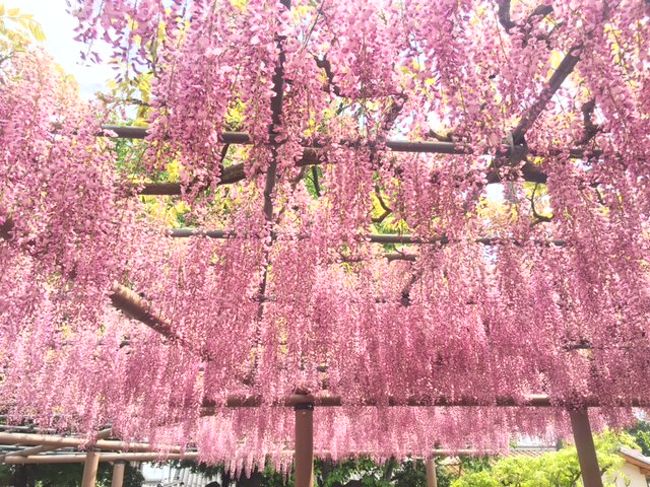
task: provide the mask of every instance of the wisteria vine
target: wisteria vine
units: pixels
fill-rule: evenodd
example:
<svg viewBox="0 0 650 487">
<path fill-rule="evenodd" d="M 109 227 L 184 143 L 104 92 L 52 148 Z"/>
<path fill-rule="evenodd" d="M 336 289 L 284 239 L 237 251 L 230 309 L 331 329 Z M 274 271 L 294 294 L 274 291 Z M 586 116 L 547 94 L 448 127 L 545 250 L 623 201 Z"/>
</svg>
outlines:
<svg viewBox="0 0 650 487">
<path fill-rule="evenodd" d="M 342 407 L 317 410 L 316 451 L 327 457 L 367 454 L 375 458 L 425 454 L 435 447 L 505 450 L 509 434 L 563 435 L 567 428 L 564 408 L 599 404 L 599 425 L 616 425 L 630 417 L 630 407 L 650 404 L 647 381 L 650 364 L 650 300 L 648 274 L 650 189 L 650 8 L 644 0 L 524 2 L 476 0 L 382 0 L 363 2 L 335 0 L 76 0 L 70 11 L 79 19 L 78 37 L 93 53 L 99 42 L 108 42 L 126 80 L 152 75 L 148 133 L 139 163 L 153 177 L 173 162 L 179 166 L 186 225 L 221 231 L 222 238 L 172 239 L 138 194 L 138 182 L 116 164 L 114 140 L 99 136 L 112 115 L 98 103 L 82 103 L 69 79 L 38 48 L 16 53 L 0 66 L 0 317 L 1 403 L 9 418 L 90 432 L 109 422 L 124 438 L 197 445 L 202 459 L 247 471 L 268 461 L 286 471 L 291 461 L 293 419 L 277 402 L 295 393 L 341 398 Z M 388 139 L 433 140 L 448 143 L 456 154 L 427 154 L 389 151 Z M 128 289 L 149 308 L 143 324 L 115 305 L 120 289 Z M 546 394 L 554 407 L 543 410 L 495 407 L 502 397 L 522 406 L 530 394 Z M 377 244 L 367 234 L 407 234 L 420 245 Z M 250 146 L 225 145 L 224 132 L 247 132 Z M 258 408 L 227 408 L 231 397 L 254 398 Z M 411 404 L 456 404 L 465 400 L 480 408 L 407 407 Z M 241 163 L 243 180 L 231 185 L 221 178 Z M 500 182 L 504 197 L 494 204 L 491 183 Z"/>
</svg>

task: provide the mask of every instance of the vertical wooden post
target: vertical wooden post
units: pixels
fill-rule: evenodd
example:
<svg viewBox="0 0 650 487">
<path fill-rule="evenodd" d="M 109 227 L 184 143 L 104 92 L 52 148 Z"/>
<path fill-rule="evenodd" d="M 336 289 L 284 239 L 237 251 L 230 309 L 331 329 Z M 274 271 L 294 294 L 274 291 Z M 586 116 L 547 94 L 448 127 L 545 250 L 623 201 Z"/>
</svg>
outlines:
<svg viewBox="0 0 650 487">
<path fill-rule="evenodd" d="M 81 487 L 95 487 L 99 461 L 99 452 L 90 450 L 86 453 L 86 457 L 84 465 Z"/>
<path fill-rule="evenodd" d="M 583 480 L 584 487 L 603 487 L 600 469 L 599 468 L 595 448 L 591 431 L 587 409 L 571 410 L 569 411 L 577 452 Z"/>
<path fill-rule="evenodd" d="M 125 461 L 116 461 L 113 466 L 113 470 L 111 482 L 111 487 L 121 487 L 123 486 L 125 467 Z"/>
<path fill-rule="evenodd" d="M 437 483 L 436 468 L 435 461 L 434 457 L 429 457 L 426 461 L 426 473 L 427 487 L 437 487 Z"/>
<path fill-rule="evenodd" d="M 294 407 L 295 413 L 295 487 L 313 487 L 313 404 L 299 404 Z"/>
</svg>

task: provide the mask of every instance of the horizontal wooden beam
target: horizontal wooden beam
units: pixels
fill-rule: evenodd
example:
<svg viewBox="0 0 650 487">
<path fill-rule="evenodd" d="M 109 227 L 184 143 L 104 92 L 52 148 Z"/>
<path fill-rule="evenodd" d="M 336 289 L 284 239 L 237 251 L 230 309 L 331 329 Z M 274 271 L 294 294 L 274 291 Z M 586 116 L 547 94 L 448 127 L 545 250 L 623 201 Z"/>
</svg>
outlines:
<svg viewBox="0 0 650 487">
<path fill-rule="evenodd" d="M 6 453 L 4 457 L 11 456 L 32 456 L 44 452 L 56 450 L 60 448 L 65 447 L 58 444 L 52 444 L 48 445 L 40 445 L 32 447 Z M 112 433 L 112 428 L 107 428 L 98 432 L 95 436 L 94 440 L 102 440 L 110 437 Z"/>
<path fill-rule="evenodd" d="M 146 127 L 111 125 L 102 125 L 102 132 L 98 135 L 107 136 L 114 134 L 117 138 L 132 139 L 145 139 L 148 135 L 148 128 Z M 222 132 L 219 137 L 219 141 L 225 144 L 252 144 L 251 139 L 248 134 L 241 132 Z"/>
<path fill-rule="evenodd" d="M 584 407 L 616 406 L 621 407 L 636 407 L 645 408 L 650 407 L 650 400 L 634 398 L 617 398 L 613 400 L 601 401 L 598 397 L 572 398 L 566 402 L 558 401 L 552 401 L 550 397 L 542 394 L 534 394 L 518 398 L 507 396 L 498 396 L 491 399 L 482 399 L 474 397 L 468 397 L 448 398 L 443 396 L 433 397 L 420 396 L 402 399 L 394 398 L 383 400 L 366 399 L 354 405 L 361 406 L 400 406 L 423 407 L 569 407 L 576 403 Z M 301 394 L 293 394 L 281 399 L 273 400 L 272 405 L 278 407 L 293 407 L 303 404 L 311 404 L 321 407 L 336 407 L 346 405 L 340 396 Z M 229 408 L 241 408 L 258 407 L 269 403 L 258 396 L 238 396 L 232 395 L 227 398 L 223 406 Z M 137 300 L 130 302 L 129 306 L 143 306 L 142 310 L 132 310 L 129 314 L 137 319 L 138 316 L 146 316 L 152 306 L 138 296 Z M 587 342 L 581 341 L 574 344 L 566 344 L 560 349 L 565 353 L 570 353 L 593 349 L 592 345 Z M 201 414 L 205 416 L 213 415 L 219 407 L 215 402 L 207 400 L 203 402 Z"/>
<path fill-rule="evenodd" d="M 99 453 L 99 462 L 156 461 L 183 460 L 196 461 L 198 458 L 198 452 L 191 452 L 183 454 L 167 454 L 155 452 L 148 453 Z M 24 457 L 17 457 L 7 458 L 3 463 L 10 464 L 58 464 L 81 463 L 85 462 L 86 454 L 73 454 L 55 454 Z M 452 456 L 474 456 L 499 455 L 501 452 L 494 450 L 466 449 L 435 449 L 431 451 L 431 456 L 443 457 Z M 317 457 L 324 458 L 331 456 L 331 451 L 317 451 L 314 452 Z M 365 455 L 370 454 L 370 452 L 359 452 L 359 455 Z M 294 451 L 287 450 L 285 453 L 289 455 Z M 516 448 L 513 453 L 517 453 Z"/>
<path fill-rule="evenodd" d="M 455 155 L 472 154 L 471 150 L 459 144 L 455 144 L 451 142 L 425 141 L 420 141 L 414 142 L 399 140 L 388 140 L 385 145 L 389 149 L 396 152 L 421 153 L 434 153 Z M 145 139 L 148 134 L 147 127 L 118 126 L 114 125 L 104 125 L 102 128 L 104 132 L 99 135 L 107 135 L 113 132 L 118 138 L 133 139 Z M 224 144 L 241 145 L 251 145 L 253 142 L 248 134 L 240 132 L 222 132 L 219 136 L 219 142 Z M 343 141 L 341 145 L 352 147 L 363 147 L 367 145 L 357 141 L 353 142 L 347 142 Z M 317 143 L 312 146 L 306 148 L 319 148 L 324 145 Z"/>
<path fill-rule="evenodd" d="M 149 453 L 99 453 L 99 462 L 117 462 L 121 461 L 125 462 L 134 461 L 140 462 L 149 461 L 185 460 L 194 461 L 198 460 L 198 452 L 191 452 L 183 454 L 168 454 L 153 452 Z M 81 463 L 85 462 L 86 454 L 76 454 L 56 454 L 6 458 L 4 463 L 9 464 L 60 464 Z M 435 449 L 431 451 L 431 455 L 439 457 L 456 456 L 474 456 L 497 455 L 502 452 L 494 450 L 464 449 Z M 314 455 L 320 458 L 326 458 L 331 456 L 331 452 L 327 451 L 321 451 L 315 450 Z M 367 455 L 372 452 L 359 452 L 358 455 Z M 289 455 L 294 452 L 288 449 L 285 453 Z"/>
<path fill-rule="evenodd" d="M 393 152 L 443 154 L 452 155 L 469 155 L 475 152 L 466 146 L 451 142 L 390 140 L 386 142 L 385 147 Z M 140 195 L 181 195 L 181 183 L 159 182 L 143 183 L 140 189 Z M 147 135 L 147 129 L 142 127 L 114 126 L 104 126 L 105 134 L 112 132 L 121 138 L 144 139 Z M 547 175 L 534 163 L 525 161 L 519 169 L 522 177 L 526 181 L 538 183 L 547 183 Z M 219 183 L 220 185 L 231 184 L 245 179 L 244 164 L 237 164 L 223 168 Z M 305 147 L 301 158 L 296 161 L 296 166 L 301 166 L 324 163 L 319 150 L 323 144 L 315 144 Z M 223 132 L 220 137 L 220 141 L 225 144 L 252 144 L 249 134 L 238 132 Z M 527 154 L 536 155 L 523 145 L 507 147 L 495 154 L 499 158 L 509 159 L 511 153 L 517 153 L 521 158 Z M 486 175 L 488 184 L 498 183 L 502 181 L 501 169 L 505 164 L 496 164 L 494 168 L 488 169 Z M 598 155 L 600 151 L 586 151 L 579 147 L 570 149 L 569 155 L 573 158 L 584 158 L 585 154 Z M 362 142 L 344 142 L 341 144 L 351 147 L 364 147 Z"/>
<path fill-rule="evenodd" d="M 510 396 L 500 396 L 488 399 L 473 397 L 448 398 L 443 396 L 430 397 L 390 398 L 386 400 L 375 400 L 370 398 L 352 403 L 346 403 L 341 396 L 292 394 L 270 404 L 276 407 L 294 407 L 298 405 L 309 404 L 319 407 L 337 407 L 347 405 L 359 407 L 374 406 L 400 407 L 404 406 L 415 407 L 482 407 L 486 408 L 495 407 L 568 407 L 577 402 L 583 407 L 599 407 L 603 406 L 626 407 L 650 407 L 650 400 L 630 398 L 617 398 L 613 400 L 602 401 L 597 397 L 573 398 L 564 402 L 560 400 L 552 400 L 549 396 L 541 394 L 533 394 L 518 398 Z M 233 408 L 260 407 L 263 403 L 262 398 L 254 396 L 229 396 L 225 402 L 224 407 Z M 220 408 L 214 403 L 206 400 L 202 407 L 202 416 L 208 416 L 212 415 Z"/>
<path fill-rule="evenodd" d="M 385 147 L 394 152 L 419 153 L 429 153 L 453 155 L 470 155 L 476 153 L 473 149 L 465 145 L 451 142 L 429 141 L 418 141 L 396 140 L 385 141 Z M 104 125 L 102 135 L 108 135 L 109 130 L 119 138 L 134 139 L 143 139 L 147 137 L 147 127 Z M 222 132 L 219 137 L 220 142 L 226 144 L 234 144 L 249 145 L 253 142 L 248 134 L 240 132 Z M 569 154 L 570 158 L 583 158 L 586 152 L 592 154 L 601 153 L 597 151 L 586 151 L 579 147 L 570 149 Z M 366 143 L 358 141 L 342 141 L 339 145 L 350 147 L 377 147 L 372 142 Z M 305 147 L 307 149 L 319 149 L 325 145 L 321 143 L 315 143 Z M 506 157 L 510 156 L 510 148 L 505 148 L 498 156 Z M 522 150 L 527 153 L 529 148 L 517 147 L 518 152 Z M 308 159 L 313 158 L 309 155 Z"/>
<path fill-rule="evenodd" d="M 160 315 L 158 311 L 153 308 L 153 306 L 136 292 L 118 283 L 114 283 L 110 295 L 110 299 L 114 307 L 130 317 L 142 323 L 167 338 L 173 341 L 177 341 L 181 339 L 173 330 L 170 322 Z"/>
<path fill-rule="evenodd" d="M 91 446 L 96 449 L 101 450 L 124 450 L 142 452 L 150 452 L 154 449 L 168 451 L 174 453 L 179 453 L 183 450 L 180 447 L 172 445 L 153 445 L 146 443 L 136 442 L 132 443 L 116 440 L 110 440 L 100 439 L 94 442 L 82 437 L 74 437 L 54 435 L 46 435 L 19 433 L 12 433 L 0 432 L 0 443 L 10 445 L 23 445 L 56 446 L 61 448 L 72 447 L 82 447 Z M 11 456 L 21 453 L 13 451 Z"/>
<path fill-rule="evenodd" d="M 424 238 L 410 235 L 384 234 L 369 234 L 364 237 L 368 242 L 383 244 L 404 244 L 445 245 L 454 242 L 445 236 Z M 235 232 L 228 230 L 210 230 L 199 228 L 178 228 L 169 230 L 169 237 L 176 238 L 203 237 L 218 239 L 225 239 L 232 238 L 236 235 Z M 508 238 L 494 237 L 481 237 L 473 240 L 474 243 L 486 245 L 496 245 L 504 243 L 513 243 L 516 245 L 523 245 L 529 243 L 542 246 L 555 246 L 559 247 L 566 246 L 567 242 L 563 240 L 542 240 L 538 239 L 529 241 L 520 241 Z"/>
<path fill-rule="evenodd" d="M 109 297 L 113 306 L 128 316 L 144 324 L 167 339 L 172 342 L 176 342 L 205 360 L 213 360 L 214 358 L 208 351 L 198 348 L 195 343 L 179 335 L 174 329 L 170 322 L 165 318 L 145 299 L 136 292 L 118 283 L 114 283 L 112 290 Z"/>
<path fill-rule="evenodd" d="M 149 182 L 136 185 L 139 187 L 138 194 L 143 195 L 157 195 L 162 196 L 166 195 L 171 196 L 182 194 L 182 187 L 180 183 L 176 182 Z M 225 185 L 232 184 L 245 179 L 244 164 L 237 164 L 223 168 L 222 172 L 220 176 L 219 185 Z"/>
<path fill-rule="evenodd" d="M 139 185 L 138 194 L 145 196 L 147 195 L 164 196 L 174 196 L 182 194 L 182 187 L 181 183 L 175 182 L 149 182 Z M 539 166 L 530 162 L 526 162 L 520 168 L 521 176 L 525 181 L 543 184 L 547 183 L 547 176 L 539 168 Z M 218 185 L 226 185 L 235 183 L 245 179 L 244 164 L 236 164 L 223 169 Z M 303 158 L 296 162 L 296 166 L 300 167 L 315 164 L 320 164 L 319 158 L 315 151 L 304 151 Z M 487 171 L 487 184 L 493 184 L 500 183 L 502 180 L 500 172 L 496 169 Z"/>
<path fill-rule="evenodd" d="M 99 462 L 114 462 L 119 461 L 134 462 L 166 461 L 171 460 L 183 460 L 196 461 L 199 453 L 193 452 L 183 454 L 173 453 L 166 454 L 159 452 L 152 452 L 150 453 L 103 453 L 99 454 Z M 64 455 L 60 454 L 38 455 L 23 457 L 6 457 L 2 463 L 9 464 L 59 464 L 84 463 L 87 455 L 85 454 L 76 454 Z"/>
<path fill-rule="evenodd" d="M 46 452 L 54 451 L 64 447 L 57 445 L 41 445 L 14 451 L 8 452 L 2 455 L 2 459 L 10 456 L 31 456 Z"/>
</svg>

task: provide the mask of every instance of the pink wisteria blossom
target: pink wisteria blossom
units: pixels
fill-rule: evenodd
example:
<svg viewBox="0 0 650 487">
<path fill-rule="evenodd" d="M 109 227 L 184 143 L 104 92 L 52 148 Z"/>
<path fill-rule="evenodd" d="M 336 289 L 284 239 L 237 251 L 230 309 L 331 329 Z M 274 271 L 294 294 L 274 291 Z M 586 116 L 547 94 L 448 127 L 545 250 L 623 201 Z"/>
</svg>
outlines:
<svg viewBox="0 0 650 487">
<path fill-rule="evenodd" d="M 650 289 L 648 280 L 650 188 L 650 8 L 644 0 L 529 2 L 474 0 L 317 0 L 218 0 L 76 0 L 70 11 L 79 18 L 78 38 L 93 48 L 108 41 L 128 77 L 145 71 L 153 74 L 148 136 L 141 163 L 152 175 L 174 159 L 181 166 L 188 221 L 195 227 L 224 230 L 230 238 L 173 239 L 137 196 L 137 186 L 117 167 L 113 139 L 97 136 L 110 116 L 98 105 L 86 105 L 45 53 L 34 50 L 18 53 L 0 66 L 0 354 L 0 405 L 12 421 L 27 418 L 63 429 L 92 431 L 109 422 L 123 438 L 197 446 L 203 461 L 226 462 L 232 470 L 247 471 L 268 461 L 286 471 L 292 459 L 293 414 L 276 404 L 295 392 L 341 397 L 341 408 L 316 408 L 316 454 L 338 458 L 366 453 L 376 459 L 427 454 L 433 447 L 506 450 L 510 434 L 565 435 L 567 428 L 566 408 L 597 404 L 595 427 L 617 426 L 630 418 L 633 405 L 650 405 Z M 118 285 L 134 290 L 168 326 L 162 334 L 116 309 L 111 301 Z M 243 164 L 243 179 L 232 185 L 219 184 L 225 170 L 223 132 L 247 132 L 251 145 L 228 148 L 228 165 Z M 455 154 L 399 152 L 388 147 L 389 139 L 453 144 Z M 402 232 L 420 244 L 389 247 L 369 240 L 369 234 Z M 546 394 L 555 408 L 496 407 L 503 398 L 520 407 L 531 394 Z M 499 204 L 489 203 L 488 185 L 501 181 L 505 197 Z M 255 398 L 258 408 L 227 408 L 231 397 Z M 472 403 L 478 407 L 409 407 L 417 404 Z"/>
</svg>

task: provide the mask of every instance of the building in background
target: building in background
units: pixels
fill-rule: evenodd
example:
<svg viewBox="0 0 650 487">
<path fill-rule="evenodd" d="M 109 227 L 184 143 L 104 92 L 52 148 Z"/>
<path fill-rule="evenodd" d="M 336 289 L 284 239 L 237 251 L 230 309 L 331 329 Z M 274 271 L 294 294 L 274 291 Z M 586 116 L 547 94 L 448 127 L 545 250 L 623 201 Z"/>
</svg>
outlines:
<svg viewBox="0 0 650 487">
<path fill-rule="evenodd" d="M 616 487 L 650 487 L 650 457 L 645 456 L 640 452 L 623 446 L 620 450 L 620 455 L 624 458 L 625 462 L 618 472 L 616 478 Z"/>
<path fill-rule="evenodd" d="M 148 463 L 142 465 L 142 471 L 144 478 L 143 487 L 203 487 L 212 482 L 219 481 L 219 477 L 206 475 L 199 472 L 192 472 L 190 468 L 178 468 L 173 465 L 158 466 L 155 464 Z"/>
</svg>

